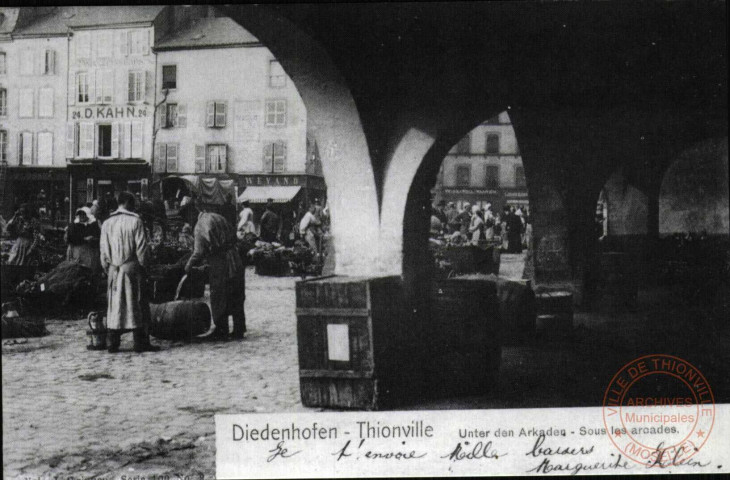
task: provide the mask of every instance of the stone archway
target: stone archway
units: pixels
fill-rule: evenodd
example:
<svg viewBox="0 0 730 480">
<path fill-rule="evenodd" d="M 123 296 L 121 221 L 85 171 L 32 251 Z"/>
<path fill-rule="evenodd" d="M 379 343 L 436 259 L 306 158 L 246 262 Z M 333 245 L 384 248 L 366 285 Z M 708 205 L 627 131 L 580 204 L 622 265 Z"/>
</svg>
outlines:
<svg viewBox="0 0 730 480">
<path fill-rule="evenodd" d="M 349 88 L 324 48 L 295 25 L 259 6 L 247 5 L 223 8 L 229 15 L 257 37 L 275 56 L 294 83 L 306 106 L 309 132 L 318 145 L 324 177 L 328 186 L 328 199 L 336 260 L 335 273 L 340 274 L 372 274 L 378 271 L 378 248 L 372 248 L 379 244 L 379 225 L 378 202 L 373 170 L 368 146 L 357 107 Z"/>
</svg>

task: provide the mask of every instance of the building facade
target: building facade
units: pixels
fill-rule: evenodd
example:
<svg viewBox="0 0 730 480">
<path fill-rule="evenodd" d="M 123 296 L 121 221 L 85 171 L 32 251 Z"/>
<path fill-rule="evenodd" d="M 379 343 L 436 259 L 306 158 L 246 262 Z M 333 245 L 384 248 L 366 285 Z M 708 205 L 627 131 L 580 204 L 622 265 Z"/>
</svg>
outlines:
<svg viewBox="0 0 730 480">
<path fill-rule="evenodd" d="M 0 26 L 0 145 L 5 166 L 2 177 L 3 215 L 8 216 L 24 201 L 35 201 L 42 189 L 49 203 L 62 202 L 67 216 L 79 206 L 96 199 L 104 199 L 125 189 L 143 197 L 165 196 L 165 179 L 193 176 L 204 183 L 216 178 L 232 187 L 232 202 L 246 190 L 248 199 L 255 203 L 271 198 L 278 202 L 307 203 L 317 198 L 325 202 L 325 187 L 316 145 L 307 135 L 306 109 L 294 85 L 269 50 L 240 25 L 208 6 L 140 6 L 107 7 L 3 8 Z"/>
<path fill-rule="evenodd" d="M 516 137 L 507 111 L 502 113 L 474 128 L 451 149 L 444 159 L 433 191 L 434 201 L 454 202 L 459 209 L 465 203 L 482 206 L 491 203 L 494 213 L 506 206 L 527 207 L 529 203 L 524 169 Z"/>
<path fill-rule="evenodd" d="M 68 64 L 66 33 L 59 28 L 39 33 L 32 28 L 37 17 L 46 12 L 22 9 L 4 9 L 4 22 L 9 30 L 0 41 L 0 157 L 5 164 L 2 181 L 2 198 L 3 214 L 10 215 L 23 203 L 44 203 L 44 213 L 55 220 L 56 212 L 65 213 L 68 207 L 64 202 L 68 189 L 63 145 L 65 132 L 66 73 Z"/>
<path fill-rule="evenodd" d="M 279 203 L 307 203 L 315 198 L 324 199 L 325 189 L 315 145 L 307 138 L 307 116 L 304 104 L 294 85 L 272 53 L 251 34 L 230 18 L 208 17 L 192 23 L 187 28 L 174 32 L 154 47 L 157 57 L 157 94 L 160 104 L 158 111 L 154 150 L 154 171 L 162 196 L 170 203 L 178 200 L 181 194 L 176 187 L 165 188 L 180 176 L 195 175 L 209 179 L 213 178 L 233 180 L 235 195 L 256 204 L 261 204 L 270 198 Z"/>
</svg>

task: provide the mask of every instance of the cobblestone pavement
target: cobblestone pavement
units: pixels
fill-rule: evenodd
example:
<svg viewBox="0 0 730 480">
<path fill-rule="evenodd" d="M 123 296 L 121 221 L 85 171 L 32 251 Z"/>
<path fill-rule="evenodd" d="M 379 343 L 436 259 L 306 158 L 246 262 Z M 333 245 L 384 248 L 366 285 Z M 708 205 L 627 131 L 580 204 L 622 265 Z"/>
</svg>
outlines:
<svg viewBox="0 0 730 480">
<path fill-rule="evenodd" d="M 214 414 L 304 410 L 299 400 L 294 289 L 296 278 L 258 277 L 250 269 L 247 273 L 247 339 L 242 342 L 184 344 L 180 342 L 156 341 L 164 349 L 160 352 L 137 354 L 132 352 L 131 334 L 123 335 L 122 352 L 116 355 L 87 351 L 86 320 L 51 320 L 46 323 L 50 334 L 41 338 L 2 342 L 3 452 L 4 478 L 35 478 L 57 474 L 117 478 L 123 475 L 165 474 L 214 478 Z"/>
</svg>

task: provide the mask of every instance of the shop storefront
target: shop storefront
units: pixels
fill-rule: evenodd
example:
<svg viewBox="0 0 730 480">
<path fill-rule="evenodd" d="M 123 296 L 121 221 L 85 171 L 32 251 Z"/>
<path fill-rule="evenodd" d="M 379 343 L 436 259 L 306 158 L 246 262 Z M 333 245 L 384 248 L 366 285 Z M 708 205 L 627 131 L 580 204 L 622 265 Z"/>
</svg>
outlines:
<svg viewBox="0 0 730 480">
<path fill-rule="evenodd" d="M 437 200 L 443 200 L 447 202 L 453 202 L 457 208 L 461 208 L 466 201 L 471 205 L 477 205 L 483 208 L 488 204 L 491 204 L 492 211 L 495 213 L 502 210 L 504 206 L 527 208 L 529 204 L 528 194 L 526 188 L 502 188 L 498 189 L 476 188 L 452 187 L 442 187 L 437 196 Z"/>
<path fill-rule="evenodd" d="M 303 211 L 312 202 L 319 201 L 321 206 L 326 204 L 326 186 L 323 177 L 309 174 L 240 174 L 238 178 L 239 201 L 248 200 L 253 206 L 260 205 L 265 205 L 270 197 L 277 204 L 289 205 Z"/>
<path fill-rule="evenodd" d="M 65 201 L 69 196 L 69 185 L 67 172 L 65 168 L 24 166 L 8 168 L 2 209 L 4 218 L 9 219 L 22 203 L 26 203 L 41 211 L 43 215 L 49 217 L 44 219 L 53 223 L 58 222 L 62 223 L 67 221 L 69 205 Z"/>
<path fill-rule="evenodd" d="M 69 182 L 73 189 L 71 197 L 72 211 L 96 199 L 105 199 L 116 196 L 120 191 L 128 191 L 137 195 L 143 200 L 149 197 L 149 188 L 150 168 L 147 162 L 122 161 L 118 162 L 92 161 L 74 161 L 68 164 Z"/>
</svg>

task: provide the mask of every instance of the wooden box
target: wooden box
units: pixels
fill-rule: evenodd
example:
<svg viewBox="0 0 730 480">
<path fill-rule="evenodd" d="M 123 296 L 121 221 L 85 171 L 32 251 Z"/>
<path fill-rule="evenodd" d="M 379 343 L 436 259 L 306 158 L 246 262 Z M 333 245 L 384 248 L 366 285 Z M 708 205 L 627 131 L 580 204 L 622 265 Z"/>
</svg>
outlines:
<svg viewBox="0 0 730 480">
<path fill-rule="evenodd" d="M 301 402 L 308 407 L 352 408 L 372 410 L 395 405 L 411 395 L 419 395 L 421 391 L 423 345 L 419 322 L 405 312 L 402 280 L 398 277 L 351 277 L 331 276 L 297 282 L 296 290 Z"/>
<path fill-rule="evenodd" d="M 430 342 L 429 347 L 430 359 L 428 363 L 427 386 L 430 396 L 439 397 L 458 395 L 479 395 L 487 393 L 496 386 L 501 360 L 501 318 L 495 281 L 477 278 L 457 278 L 433 281 L 431 288 Z"/>
</svg>

